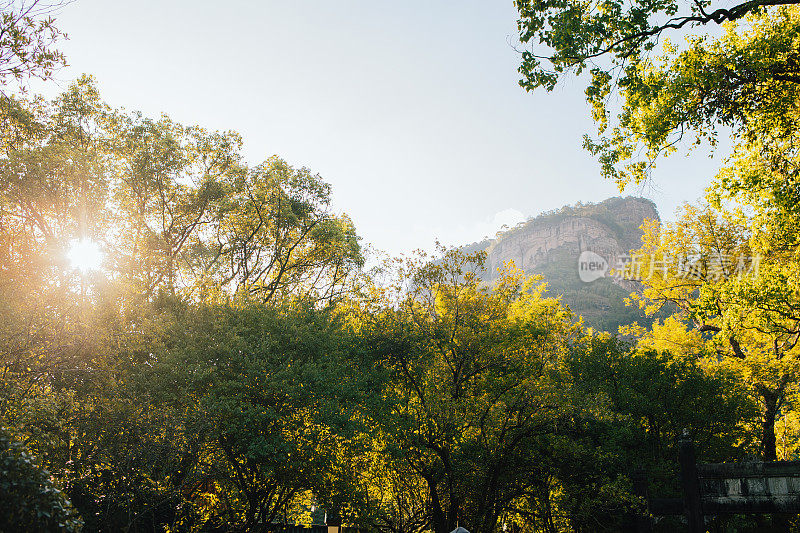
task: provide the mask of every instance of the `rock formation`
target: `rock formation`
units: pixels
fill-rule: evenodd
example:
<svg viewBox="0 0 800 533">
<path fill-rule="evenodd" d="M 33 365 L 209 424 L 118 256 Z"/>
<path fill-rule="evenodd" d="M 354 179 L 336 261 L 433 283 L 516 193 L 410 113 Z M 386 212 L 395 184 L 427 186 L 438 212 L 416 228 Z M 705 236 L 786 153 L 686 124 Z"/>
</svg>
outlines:
<svg viewBox="0 0 800 533">
<path fill-rule="evenodd" d="M 583 316 L 588 324 L 600 329 L 615 331 L 619 325 L 635 321 L 646 322 L 636 309 L 625 307 L 623 299 L 638 287 L 636 283 L 624 282 L 608 277 L 587 283 L 580 281 L 578 273 L 578 259 L 583 251 L 591 251 L 603 257 L 613 266 L 617 260 L 640 247 L 642 232 L 640 227 L 646 219 L 660 219 L 653 201 L 635 197 L 615 197 L 596 204 L 568 206 L 540 215 L 499 234 L 495 237 L 463 248 L 468 252 L 483 250 L 487 252 L 486 271 L 483 278 L 488 281 L 497 277 L 500 270 L 509 260 L 529 274 L 542 274 L 548 284 L 550 294 L 560 296 L 575 313 Z"/>
<path fill-rule="evenodd" d="M 487 268 L 492 278 L 497 277 L 497 269 L 502 268 L 506 261 L 514 261 L 515 265 L 527 272 L 536 272 L 549 263 L 561 262 L 571 258 L 575 266 L 582 251 L 591 250 L 608 259 L 628 253 L 641 245 L 641 226 L 645 219 L 659 219 L 656 207 L 651 201 L 641 198 L 610 198 L 598 204 L 568 206 L 554 212 L 543 214 L 499 235 L 490 241 L 484 241 L 487 254 Z"/>
</svg>

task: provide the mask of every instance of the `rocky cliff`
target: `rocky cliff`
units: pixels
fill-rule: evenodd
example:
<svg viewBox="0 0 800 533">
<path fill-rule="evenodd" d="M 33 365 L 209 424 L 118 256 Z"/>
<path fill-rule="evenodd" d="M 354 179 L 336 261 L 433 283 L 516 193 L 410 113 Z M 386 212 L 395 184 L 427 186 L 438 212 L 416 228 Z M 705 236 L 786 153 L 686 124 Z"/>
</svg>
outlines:
<svg viewBox="0 0 800 533">
<path fill-rule="evenodd" d="M 646 322 L 636 309 L 625 307 L 623 301 L 636 286 L 607 277 L 587 283 L 579 279 L 578 260 L 584 250 L 595 252 L 613 264 L 614 260 L 640 247 L 642 232 L 640 227 L 646 219 L 660 219 L 654 202 L 638 197 L 615 197 L 596 204 L 568 206 L 540 215 L 499 234 L 494 238 L 464 247 L 467 252 L 486 250 L 487 256 L 485 279 L 495 279 L 505 263 L 511 261 L 527 273 L 544 275 L 551 294 L 561 296 L 563 301 L 595 328 L 615 331 L 619 325 L 635 321 Z"/>
<path fill-rule="evenodd" d="M 471 245 L 470 249 L 484 249 L 487 253 L 487 269 L 493 279 L 497 274 L 497 270 L 510 260 L 527 272 L 536 272 L 548 264 L 572 259 L 574 267 L 581 253 L 587 249 L 606 257 L 616 257 L 640 246 L 642 233 L 640 227 L 645 219 L 659 219 L 655 204 L 643 198 L 610 198 L 598 204 L 567 206 L 555 211 L 546 213 L 523 223 L 512 229 L 500 233 L 493 239 Z"/>
</svg>

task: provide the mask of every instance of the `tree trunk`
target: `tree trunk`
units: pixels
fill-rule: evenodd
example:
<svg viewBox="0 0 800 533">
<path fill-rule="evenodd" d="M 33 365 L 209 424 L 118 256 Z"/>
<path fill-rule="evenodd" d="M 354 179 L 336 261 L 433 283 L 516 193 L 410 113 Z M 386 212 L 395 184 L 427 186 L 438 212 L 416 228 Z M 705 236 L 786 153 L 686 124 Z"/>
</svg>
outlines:
<svg viewBox="0 0 800 533">
<path fill-rule="evenodd" d="M 777 416 L 779 401 L 779 393 L 762 388 L 760 391 L 764 405 L 762 417 L 762 432 L 761 439 L 762 457 L 764 461 L 773 461 L 777 460 L 776 440 L 775 431 L 775 420 Z"/>
<path fill-rule="evenodd" d="M 449 533 L 447 527 L 445 515 L 442 509 L 440 499 L 433 480 L 426 480 L 428 484 L 430 496 L 433 527 L 435 533 Z"/>
</svg>

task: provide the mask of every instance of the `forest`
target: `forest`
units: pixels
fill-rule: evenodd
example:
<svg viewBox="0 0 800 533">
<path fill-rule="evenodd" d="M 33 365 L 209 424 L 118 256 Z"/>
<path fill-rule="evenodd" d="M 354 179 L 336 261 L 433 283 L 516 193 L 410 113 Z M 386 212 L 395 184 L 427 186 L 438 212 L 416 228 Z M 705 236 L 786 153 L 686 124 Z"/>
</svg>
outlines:
<svg viewBox="0 0 800 533">
<path fill-rule="evenodd" d="M 797 460 L 800 453 L 798 390 L 800 322 L 800 10 L 791 2 L 755 0 L 720 8 L 709 0 L 517 0 L 521 86 L 528 91 L 550 91 L 567 78 L 586 84 L 586 98 L 599 131 L 583 144 L 597 159 L 603 176 L 625 188 L 649 181 L 655 164 L 685 143 L 711 143 L 728 134 L 736 141 L 700 200 L 684 206 L 675 221 L 646 223 L 632 278 L 643 284 L 627 301 L 655 320 L 606 333 L 589 328 L 541 280 L 508 263 L 495 282 L 484 282 L 485 254 L 441 246 L 436 253 L 374 260 L 349 217 L 331 207 L 332 189 L 320 174 L 272 155 L 256 165 L 244 161 L 241 136 L 107 105 L 90 74 L 75 80 L 52 99 L 26 89 L 30 79 L 47 83 L 65 62 L 57 8 L 44 2 L 6 0 L 0 20 L 0 531 L 273 532 L 295 525 L 342 524 L 344 532 L 449 533 L 461 525 L 472 533 L 628 531 L 647 503 L 633 490 L 636 472 L 647 472 L 652 494 L 678 496 L 677 440 L 687 431 L 702 462 Z M 800 524 L 795 516 L 720 516 L 707 520 L 708 531 L 794 531 Z M 682 531 L 681 517 L 653 519 L 653 531 Z"/>
</svg>

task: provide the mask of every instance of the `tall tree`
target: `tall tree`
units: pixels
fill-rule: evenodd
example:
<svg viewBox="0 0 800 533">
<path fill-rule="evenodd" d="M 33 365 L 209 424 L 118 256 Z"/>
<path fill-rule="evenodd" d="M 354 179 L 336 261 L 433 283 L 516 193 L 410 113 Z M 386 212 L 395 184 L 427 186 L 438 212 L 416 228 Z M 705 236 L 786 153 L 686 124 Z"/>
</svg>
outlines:
<svg viewBox="0 0 800 533">
<path fill-rule="evenodd" d="M 188 268 L 191 245 L 205 232 L 209 232 L 218 210 L 217 204 L 225 194 L 223 183 L 237 173 L 243 172 L 238 151 L 242 141 L 236 133 L 209 133 L 198 127 L 187 128 L 163 116 L 157 121 L 139 115 L 116 112 L 107 117 L 108 136 L 116 172 L 114 189 L 119 207 L 119 234 L 114 237 L 120 243 L 118 268 L 129 278 L 138 282 L 146 293 L 153 294 L 158 288 L 174 294 L 177 289 L 192 285 L 197 279 Z"/>
<path fill-rule="evenodd" d="M 292 294 L 302 293 L 309 297 L 330 301 L 341 296 L 354 271 L 364 264 L 354 226 L 346 215 L 338 215 L 330 210 L 331 187 L 307 168 L 295 169 L 279 158 L 275 157 L 239 175 L 229 183 L 226 196 L 213 235 L 201 242 L 201 265 L 207 274 L 236 293 L 242 293 L 265 302 L 278 300 Z"/>
<path fill-rule="evenodd" d="M 687 206 L 678 222 L 661 226 L 654 223 L 646 228 L 643 246 L 629 266 L 629 275 L 643 280 L 645 287 L 641 295 L 633 295 L 650 314 L 666 303 L 676 305 L 682 317 L 708 337 L 712 361 L 719 355 L 724 363 L 736 368 L 758 397 L 762 405 L 761 436 L 762 455 L 765 460 L 775 460 L 777 456 L 775 433 L 775 421 L 788 406 L 786 400 L 797 379 L 800 330 L 800 322 L 795 311 L 800 300 L 793 264 L 774 257 L 761 257 L 750 248 L 749 225 L 742 215 L 718 212 L 712 209 Z M 708 351 L 699 349 L 694 355 L 702 358 Z"/>
<path fill-rule="evenodd" d="M 541 482 L 541 464 L 534 459 L 541 444 L 540 437 L 553 431 L 564 407 L 564 361 L 569 343 L 578 333 L 567 310 L 557 300 L 543 297 L 543 288 L 514 269 L 507 270 L 492 288 L 482 285 L 476 272 L 482 267 L 483 255 L 467 256 L 456 250 L 447 250 L 440 261 L 409 263 L 394 292 L 386 288 L 376 314 L 362 317 L 367 331 L 371 331 L 383 364 L 392 371 L 384 393 L 391 403 L 391 414 L 377 420 L 384 454 L 395 458 L 388 470 L 410 478 L 405 488 L 396 484 L 395 506 L 408 512 L 402 517 L 395 510 L 383 518 L 386 531 L 405 521 L 409 532 L 418 524 L 414 508 L 403 504 L 403 499 L 425 488 L 429 528 L 437 533 L 451 532 L 459 523 L 477 531 L 493 531 L 502 515 L 509 512 Z M 392 475 L 387 473 L 387 488 Z"/>
<path fill-rule="evenodd" d="M 346 366 L 332 332 L 313 306 L 339 299 L 362 262 L 357 236 L 350 220 L 329 210 L 330 186 L 306 169 L 296 170 L 277 158 L 259 168 L 248 169 L 239 156 L 240 138 L 234 132 L 213 132 L 112 109 L 103 103 L 92 79 L 84 76 L 51 103 L 39 98 L 15 100 L 13 110 L 0 125 L 3 152 L 0 161 L 0 420 L 28 443 L 70 495 L 91 529 L 140 531 L 163 527 L 188 530 L 206 524 L 255 528 L 264 522 L 300 513 L 312 487 L 325 495 L 327 465 L 340 451 L 331 424 L 348 413 L 335 402 L 347 394 L 325 389 L 345 382 L 324 380 Z M 79 271 L 69 260 L 70 249 L 77 240 L 94 241 L 106 255 L 100 272 Z"/>
</svg>

